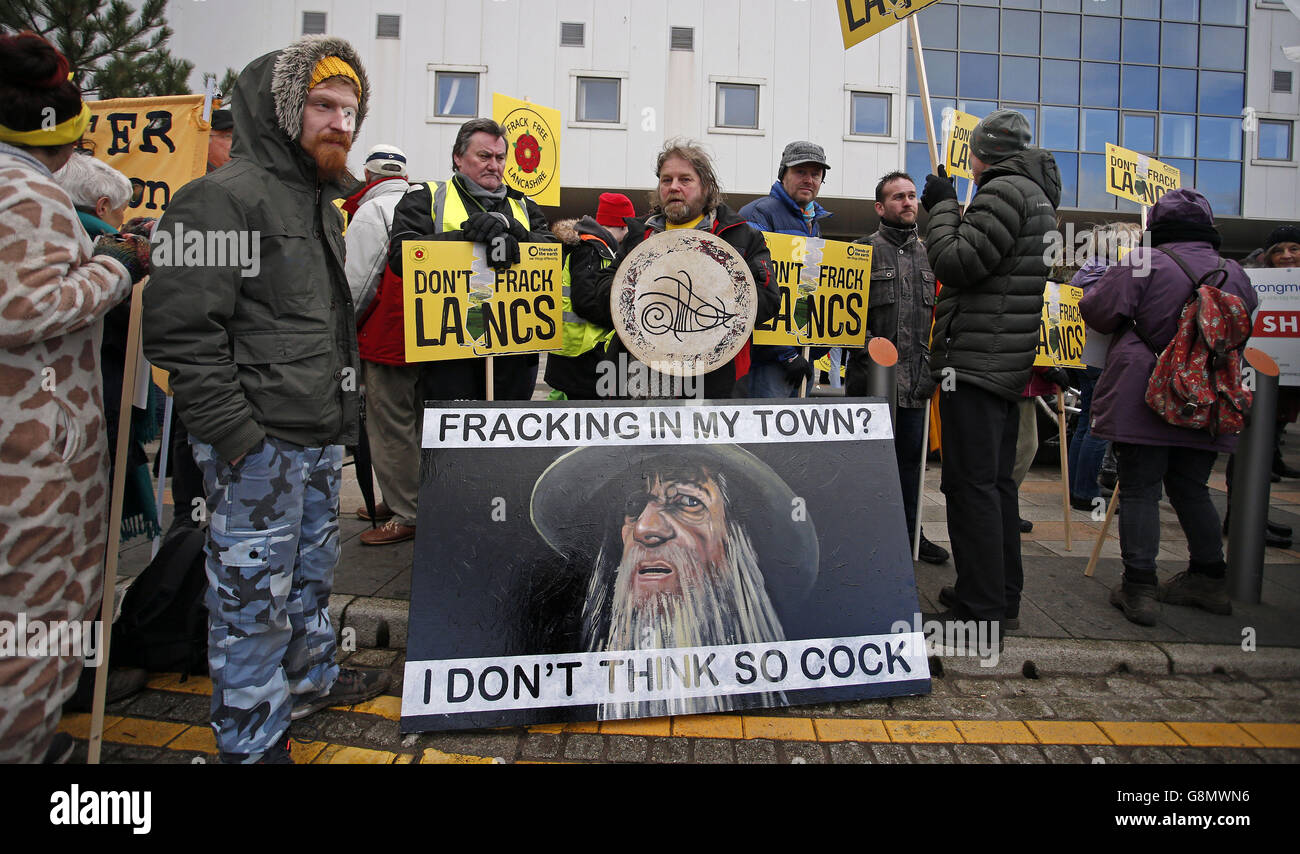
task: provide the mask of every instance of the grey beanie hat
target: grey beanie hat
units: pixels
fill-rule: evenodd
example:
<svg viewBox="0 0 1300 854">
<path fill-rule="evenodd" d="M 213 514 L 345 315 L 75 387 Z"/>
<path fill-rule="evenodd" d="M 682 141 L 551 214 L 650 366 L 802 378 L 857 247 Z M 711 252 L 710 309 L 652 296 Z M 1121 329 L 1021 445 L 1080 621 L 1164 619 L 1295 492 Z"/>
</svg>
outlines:
<svg viewBox="0 0 1300 854">
<path fill-rule="evenodd" d="M 1032 132 L 1027 118 L 1022 114 L 1013 110 L 997 110 L 978 122 L 972 134 L 971 151 L 980 160 L 986 164 L 994 164 L 1028 148 Z"/>
</svg>

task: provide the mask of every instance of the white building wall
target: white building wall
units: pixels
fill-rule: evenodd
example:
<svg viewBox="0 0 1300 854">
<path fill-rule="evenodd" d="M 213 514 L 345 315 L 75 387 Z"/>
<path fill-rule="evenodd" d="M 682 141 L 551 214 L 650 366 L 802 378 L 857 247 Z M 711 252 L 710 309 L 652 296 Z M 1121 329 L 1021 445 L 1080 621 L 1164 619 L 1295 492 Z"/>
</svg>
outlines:
<svg viewBox="0 0 1300 854">
<path fill-rule="evenodd" d="M 1246 104 L 1255 110 L 1257 117 L 1292 121 L 1292 160 L 1286 163 L 1259 160 L 1256 134 L 1247 133 L 1243 189 L 1243 216 L 1250 218 L 1275 218 L 1300 220 L 1300 142 L 1295 137 L 1300 125 L 1300 64 L 1287 59 L 1282 52 L 1283 47 L 1300 46 L 1300 20 L 1283 6 L 1253 0 L 1248 32 Z M 1292 84 L 1290 93 L 1272 93 L 1272 83 L 1274 70 L 1291 72 Z"/>
<path fill-rule="evenodd" d="M 702 141 L 713 151 L 724 189 L 737 193 L 764 194 L 774 180 L 780 152 L 789 141 L 806 137 L 824 145 L 831 164 L 823 195 L 847 197 L 871 195 L 878 176 L 903 164 L 905 26 L 896 26 L 847 52 L 843 48 L 834 3 L 779 0 L 669 0 L 651 3 L 616 0 L 215 0 L 169 4 L 173 53 L 196 62 L 191 88 L 201 89 L 201 72 L 221 74 L 298 38 L 304 11 L 325 12 L 328 33 L 348 39 L 362 56 L 373 87 L 369 115 L 354 148 L 352 167 L 357 171 L 367 148 L 382 141 L 405 149 L 414 176 L 441 179 L 450 171 L 450 150 L 461 119 L 432 119 L 433 65 L 481 68 L 479 114 L 490 116 L 493 91 L 560 109 L 564 121 L 561 177 L 564 187 L 651 188 L 655 155 L 666 138 L 683 135 Z M 623 77 L 621 124 L 615 127 L 572 126 L 576 96 L 574 71 Z M 712 131 L 715 83 L 720 78 L 760 84 L 759 131 Z M 875 139 L 848 137 L 849 87 L 892 94 L 892 136 Z M 583 48 L 560 47 L 560 21 L 584 22 L 586 39 Z M 401 14 L 401 39 L 375 38 L 377 14 Z M 695 28 L 695 51 L 669 51 L 671 26 Z"/>
</svg>

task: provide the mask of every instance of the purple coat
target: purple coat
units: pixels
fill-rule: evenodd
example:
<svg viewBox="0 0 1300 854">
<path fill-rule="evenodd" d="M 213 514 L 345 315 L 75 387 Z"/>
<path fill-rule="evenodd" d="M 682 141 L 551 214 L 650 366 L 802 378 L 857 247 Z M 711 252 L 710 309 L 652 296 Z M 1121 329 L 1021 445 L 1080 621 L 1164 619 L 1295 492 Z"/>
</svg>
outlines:
<svg viewBox="0 0 1300 854">
<path fill-rule="evenodd" d="M 1234 434 L 1212 438 L 1208 432 L 1173 426 L 1158 416 L 1144 401 L 1148 382 L 1157 358 L 1126 322 L 1131 317 L 1157 350 L 1163 350 L 1175 334 L 1182 307 L 1193 294 L 1193 283 L 1178 264 L 1164 252 L 1143 247 L 1134 250 L 1120 263 L 1113 265 L 1085 294 L 1078 305 L 1087 324 L 1098 332 L 1115 334 L 1092 400 L 1091 430 L 1098 438 L 1139 445 L 1176 446 L 1232 453 L 1239 438 Z M 1166 192 L 1151 210 L 1149 226 L 1163 222 L 1213 225 L 1212 213 L 1206 198 L 1191 189 Z M 1176 252 L 1198 277 L 1218 266 L 1220 257 L 1208 240 L 1167 242 L 1166 247 Z M 1235 261 L 1225 260 L 1228 277 L 1221 290 L 1241 297 L 1253 313 L 1259 300 L 1245 272 Z M 1149 262 L 1149 276 L 1139 275 Z"/>
</svg>

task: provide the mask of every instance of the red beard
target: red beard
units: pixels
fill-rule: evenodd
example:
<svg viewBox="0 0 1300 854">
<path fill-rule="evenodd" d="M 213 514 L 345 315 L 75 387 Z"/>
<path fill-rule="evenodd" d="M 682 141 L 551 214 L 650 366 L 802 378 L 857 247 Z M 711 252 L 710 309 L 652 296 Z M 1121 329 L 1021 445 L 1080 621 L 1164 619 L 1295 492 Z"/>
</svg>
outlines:
<svg viewBox="0 0 1300 854">
<path fill-rule="evenodd" d="M 319 177 L 323 180 L 332 180 L 340 176 L 346 169 L 347 156 L 353 140 L 349 134 L 327 132 L 320 135 L 308 152 L 317 164 Z"/>
</svg>

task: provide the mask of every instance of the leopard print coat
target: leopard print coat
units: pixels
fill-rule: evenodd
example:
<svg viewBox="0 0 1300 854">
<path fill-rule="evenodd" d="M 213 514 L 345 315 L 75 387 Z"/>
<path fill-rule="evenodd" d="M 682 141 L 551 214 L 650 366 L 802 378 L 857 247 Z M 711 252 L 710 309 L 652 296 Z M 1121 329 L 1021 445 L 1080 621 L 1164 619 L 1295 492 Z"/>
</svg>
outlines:
<svg viewBox="0 0 1300 854">
<path fill-rule="evenodd" d="M 107 441 L 105 436 L 99 355 L 103 315 L 129 293 L 130 278 L 118 261 L 96 255 L 67 195 L 42 164 L 21 150 L 0 143 L 0 762 L 40 762 L 58 723 L 61 705 L 73 691 L 83 663 L 80 655 L 29 655 L 32 632 L 17 636 L 20 614 L 24 623 L 95 620 L 100 600 L 109 497 Z"/>
</svg>

